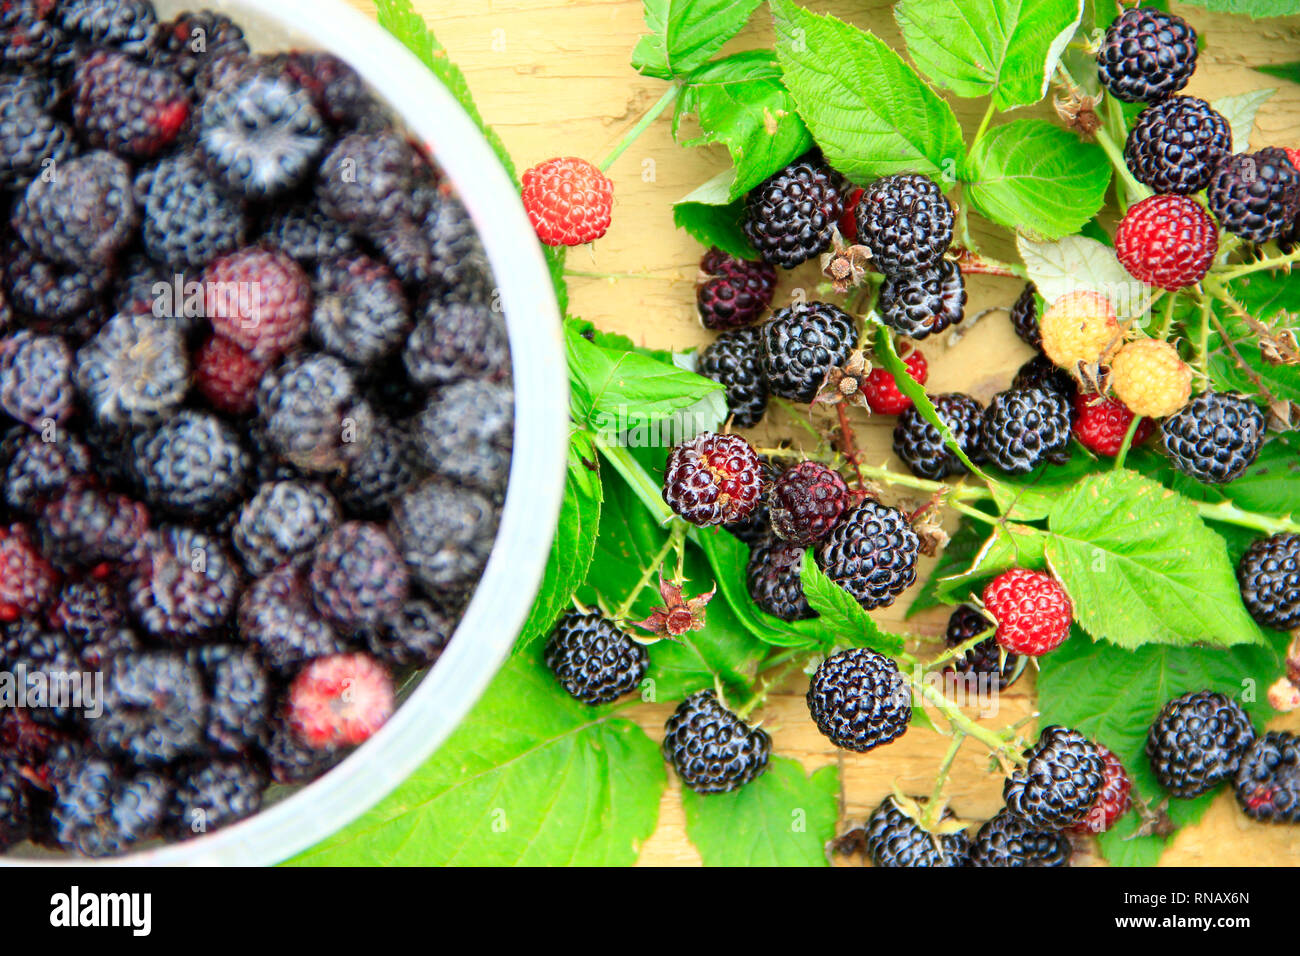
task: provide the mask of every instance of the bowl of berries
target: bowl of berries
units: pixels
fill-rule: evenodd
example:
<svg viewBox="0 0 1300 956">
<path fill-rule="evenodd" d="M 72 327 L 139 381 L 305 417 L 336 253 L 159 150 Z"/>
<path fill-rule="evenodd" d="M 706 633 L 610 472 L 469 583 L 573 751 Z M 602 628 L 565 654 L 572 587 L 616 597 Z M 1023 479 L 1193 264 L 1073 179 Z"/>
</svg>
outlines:
<svg viewBox="0 0 1300 956">
<path fill-rule="evenodd" d="M 513 643 L 545 566 L 563 481 L 568 398 L 558 313 L 544 261 L 513 184 L 476 125 L 424 64 L 366 17 L 334 0 L 219 0 L 196 12 L 172 0 L 8 0 L 0 4 L 0 216 L 4 228 L 0 334 L 0 864 L 125 860 L 136 863 L 270 863 L 287 858 L 353 819 L 400 782 L 441 743 L 482 692 Z"/>
</svg>

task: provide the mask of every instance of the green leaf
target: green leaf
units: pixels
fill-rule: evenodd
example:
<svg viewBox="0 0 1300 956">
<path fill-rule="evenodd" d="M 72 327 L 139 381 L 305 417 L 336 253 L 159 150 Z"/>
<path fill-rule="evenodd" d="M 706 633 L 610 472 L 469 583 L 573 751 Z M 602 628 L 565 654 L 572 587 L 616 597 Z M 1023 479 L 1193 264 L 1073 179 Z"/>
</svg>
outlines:
<svg viewBox="0 0 1300 956">
<path fill-rule="evenodd" d="M 1274 329 L 1294 328 L 1300 311 L 1300 284 L 1289 275 L 1276 271 L 1255 273 L 1229 282 L 1228 288 L 1234 298 L 1258 321 Z M 1216 299 L 1213 307 L 1233 341 L 1242 359 L 1277 398 L 1300 403 L 1300 366 L 1271 364 L 1264 359 L 1255 334 L 1242 320 Z M 1224 344 L 1217 330 L 1212 325 L 1209 343 L 1210 356 L 1209 373 L 1212 381 L 1219 390 L 1234 390 L 1255 396 L 1258 390 L 1251 378 L 1240 366 Z M 1196 328 L 1200 318 L 1194 318 L 1192 327 Z"/>
<path fill-rule="evenodd" d="M 753 187 L 809 149 L 812 141 L 781 78 L 781 70 L 772 51 L 754 50 L 740 53 L 712 62 L 695 73 L 682 94 L 674 121 L 674 129 L 683 115 L 694 113 L 702 130 L 701 135 L 682 143 L 687 146 L 721 143 L 727 147 L 735 168 L 735 174 L 729 189 L 728 202 L 742 197 Z"/>
<path fill-rule="evenodd" d="M 750 690 L 760 660 L 770 648 L 752 636 L 721 596 L 716 596 L 707 607 L 705 627 L 672 640 L 661 640 L 649 646 L 650 663 L 646 695 L 658 701 L 678 699 L 696 690 L 713 686 L 716 676 L 728 691 L 743 694 Z M 598 593 L 612 609 L 623 602 L 662 546 L 668 533 L 659 527 L 625 482 L 616 476 L 607 477 L 607 501 L 601 517 L 600 532 L 583 599 L 593 604 Z M 688 595 L 708 591 L 713 585 L 713 572 L 700 550 L 690 548 L 685 568 Z M 653 582 L 634 604 L 628 617 L 641 620 L 661 601 Z M 631 634 L 643 633 L 630 627 Z"/>
<path fill-rule="evenodd" d="M 1100 146 L 1083 142 L 1072 132 L 1040 119 L 1022 119 L 990 129 L 973 147 L 964 167 L 965 184 L 962 190 L 974 207 L 991 220 L 1032 237 L 1053 240 L 1076 232 L 1102 208 L 1112 171 Z"/>
<path fill-rule="evenodd" d="M 993 526 L 986 539 L 964 567 L 946 574 L 935 581 L 936 594 L 944 602 L 957 603 L 965 600 L 989 579 L 1014 567 L 1040 568 L 1045 562 L 1045 536 L 1037 529 L 1021 524 L 1007 522 Z"/>
<path fill-rule="evenodd" d="M 406 46 L 437 76 L 481 131 L 512 179 L 517 180 L 515 167 L 503 143 L 494 130 L 485 123 L 475 104 L 464 74 L 448 57 L 446 50 L 438 41 L 422 17 L 415 10 L 410 0 L 376 0 L 376 11 L 379 24 Z"/>
<path fill-rule="evenodd" d="M 927 174 L 950 185 L 964 151 L 961 129 L 952 110 L 891 47 L 872 34 L 828 15 L 815 15 L 786 0 L 771 0 L 777 35 L 777 53 L 787 85 L 804 120 L 829 163 L 850 178 L 861 181 L 878 176 L 907 171 Z"/>
<path fill-rule="evenodd" d="M 1300 15 L 1300 0 L 1185 0 L 1190 5 L 1197 6 L 1213 12 L 1243 14 L 1255 19 Z"/>
<path fill-rule="evenodd" d="M 931 573 L 922 584 L 907 611 L 907 618 L 921 612 L 948 603 L 938 595 L 938 582 L 944 577 L 959 573 L 968 566 L 983 544 L 984 527 L 968 519 L 964 519 L 941 554 Z"/>
<path fill-rule="evenodd" d="M 673 205 L 673 221 L 676 226 L 684 229 L 693 237 L 706 246 L 715 246 L 736 257 L 751 260 L 758 259 L 758 254 L 742 228 L 745 217 L 745 203 L 743 199 L 732 200 L 730 196 L 736 173 L 733 168 L 716 176 Z"/>
<path fill-rule="evenodd" d="M 602 491 L 597 454 L 587 434 L 579 432 L 572 435 L 562 506 L 544 577 L 535 601 L 518 639 L 516 649 L 526 647 L 550 629 L 555 621 L 568 606 L 574 592 L 585 578 L 594 552 L 600 522 Z"/>
<path fill-rule="evenodd" d="M 1194 500 L 1212 503 L 1229 500 L 1244 510 L 1271 516 L 1285 516 L 1294 513 L 1300 500 L 1300 434 L 1289 432 L 1276 436 L 1264 444 L 1256 461 L 1236 479 L 1226 485 L 1210 485 L 1202 483 L 1176 470 L 1165 455 L 1146 449 L 1131 453 L 1127 464 L 1135 470 Z"/>
<path fill-rule="evenodd" d="M 1059 497 L 1084 475 L 1103 469 L 1108 470 L 1112 463 L 1108 458 L 1103 463 L 1078 446 L 1074 446 L 1069 460 L 1064 465 L 1046 464 L 1023 476 L 1004 475 L 991 489 L 999 511 L 1005 517 L 1019 521 L 1036 521 L 1047 517 Z"/>
<path fill-rule="evenodd" d="M 838 814 L 839 781 L 836 767 L 826 766 L 807 777 L 799 763 L 789 758 L 773 757 L 765 773 L 754 781 L 731 793 L 700 795 L 684 787 L 682 794 L 687 833 L 706 866 L 745 867 L 800 866 L 827 866 L 825 846 L 834 837 Z"/>
<path fill-rule="evenodd" d="M 1055 651 L 1040 658 L 1037 685 L 1040 725 L 1054 723 L 1075 728 L 1111 749 L 1121 759 L 1135 786 L 1136 796 L 1154 805 L 1165 797 L 1150 768 L 1144 749 L 1148 728 L 1165 702 L 1187 692 L 1205 689 L 1216 690 L 1240 700 L 1260 728 L 1272 713 L 1265 700 L 1266 688 L 1280 669 L 1285 637 L 1273 636 L 1268 645 L 1243 645 L 1229 649 L 1178 648 L 1152 645 L 1129 651 L 1076 635 Z M 1116 865 L 1153 865 L 1165 848 L 1165 839 L 1152 836 L 1129 839 L 1140 822 L 1137 813 L 1130 813 L 1100 839 L 1103 855 Z M 1169 799 L 1168 810 L 1176 825 L 1185 826 L 1198 820 L 1215 795 L 1211 794 L 1192 800 Z"/>
<path fill-rule="evenodd" d="M 1074 34 L 1082 16 L 1083 0 L 904 0 L 893 9 L 913 61 L 930 81 L 963 97 L 993 96 L 993 105 L 1000 111 L 1033 104 L 1044 97 L 1052 74 L 1064 48 Z"/>
<path fill-rule="evenodd" d="M 1073 600 L 1077 620 L 1091 636 L 1131 649 L 1147 643 L 1229 645 L 1261 642 L 1263 635 L 1243 607 L 1223 539 L 1206 527 L 1191 501 L 1129 470 L 1087 476 L 1058 499 L 1048 519 L 1051 534 L 1046 543 L 1046 556 Z"/>
<path fill-rule="evenodd" d="M 1119 262 L 1113 248 L 1095 239 L 1079 235 L 1069 236 L 1054 242 L 1040 242 L 1017 234 L 1017 248 L 1026 267 L 1027 276 L 1035 285 L 1044 302 L 1049 305 L 1062 295 L 1084 288 L 1104 293 L 1111 299 L 1121 318 L 1136 317 L 1147 313 L 1151 292 L 1148 287 L 1141 286 L 1142 292 L 1135 294 L 1134 286 L 1138 285 Z"/>
<path fill-rule="evenodd" d="M 633 51 L 632 66 L 641 73 L 665 79 L 686 76 L 701 66 L 743 27 L 762 0 L 644 0 L 644 17 L 649 33 L 641 37 Z"/>
<path fill-rule="evenodd" d="M 724 600 L 741 623 L 751 634 L 766 644 L 784 647 L 810 647 L 822 642 L 824 630 L 817 619 L 786 622 L 759 609 L 749 595 L 746 582 L 746 571 L 749 555 L 749 547 L 722 529 L 701 529 L 693 532 L 693 538 L 707 558 L 718 588 L 718 595 L 713 601 Z"/>
<path fill-rule="evenodd" d="M 1279 64 L 1256 67 L 1255 69 L 1266 74 L 1300 84 L 1300 62 L 1290 62 L 1292 63 Z"/>
<path fill-rule="evenodd" d="M 593 709 L 566 696 L 535 654 L 513 656 L 476 707 L 435 756 L 377 805 L 348 827 L 291 861 L 296 864 L 335 865 L 499 866 L 504 865 L 628 865 L 635 862 L 641 843 L 655 830 L 666 774 L 658 746 L 630 720 L 615 718 L 608 709 Z"/>
<path fill-rule="evenodd" d="M 572 390 L 573 415 L 581 424 L 632 446 L 670 445 L 681 438 L 681 430 L 693 434 L 702 428 L 714 428 L 725 418 L 725 400 L 722 385 L 643 352 L 606 349 L 586 340 L 571 323 L 565 326 Z M 649 427 L 662 423 L 662 430 Z"/>
<path fill-rule="evenodd" d="M 1228 120 L 1230 126 L 1234 151 L 1243 152 L 1248 150 L 1251 135 L 1259 108 L 1277 91 L 1273 89 L 1264 89 L 1221 98 L 1212 102 L 1211 106 Z"/>
<path fill-rule="evenodd" d="M 812 550 L 808 549 L 804 553 L 801 577 L 806 598 L 809 604 L 820 616 L 820 623 L 830 638 L 824 643 L 841 643 L 867 647 L 885 654 L 897 654 L 904 648 L 905 637 L 883 631 L 854 598 L 828 578 L 816 564 Z"/>
</svg>

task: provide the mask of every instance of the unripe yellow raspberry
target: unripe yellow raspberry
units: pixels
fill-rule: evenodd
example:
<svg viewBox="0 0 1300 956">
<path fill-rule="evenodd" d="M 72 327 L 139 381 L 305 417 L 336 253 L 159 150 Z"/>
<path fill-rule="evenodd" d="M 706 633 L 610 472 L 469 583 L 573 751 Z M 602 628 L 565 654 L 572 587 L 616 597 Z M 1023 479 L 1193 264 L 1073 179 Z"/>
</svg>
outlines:
<svg viewBox="0 0 1300 956">
<path fill-rule="evenodd" d="M 1173 414 L 1185 406 L 1191 395 L 1192 370 L 1180 357 L 1176 349 L 1169 343 L 1153 339 L 1139 339 L 1123 346 L 1111 362 L 1110 384 L 1117 398 L 1136 416 L 1159 418 Z"/>
<path fill-rule="evenodd" d="M 1042 347 L 1049 359 L 1060 368 L 1075 371 L 1079 363 L 1090 365 L 1106 360 L 1121 345 L 1122 333 L 1113 304 L 1105 295 L 1090 291 L 1076 291 L 1061 296 L 1052 303 L 1040 320 Z"/>
</svg>

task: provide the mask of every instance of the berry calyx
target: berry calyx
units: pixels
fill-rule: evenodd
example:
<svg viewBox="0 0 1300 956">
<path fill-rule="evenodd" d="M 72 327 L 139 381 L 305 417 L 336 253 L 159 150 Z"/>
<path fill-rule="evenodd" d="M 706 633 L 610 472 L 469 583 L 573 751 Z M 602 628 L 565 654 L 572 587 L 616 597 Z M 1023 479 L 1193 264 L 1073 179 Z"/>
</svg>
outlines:
<svg viewBox="0 0 1300 956">
<path fill-rule="evenodd" d="M 1010 652 L 1027 656 L 1040 656 L 1056 648 L 1068 638 L 1073 617 L 1073 605 L 1068 595 L 1058 582 L 1046 573 L 1020 568 L 1014 568 L 997 576 L 983 590 L 982 599 L 986 609 L 996 622 L 996 638 L 999 644 Z"/>
<path fill-rule="evenodd" d="M 604 235 L 612 221 L 613 182 L 587 160 L 575 157 L 562 157 L 545 161 L 525 171 L 522 178 L 522 195 L 525 211 L 541 242 L 553 246 L 575 246 L 594 241 Z"/>
</svg>

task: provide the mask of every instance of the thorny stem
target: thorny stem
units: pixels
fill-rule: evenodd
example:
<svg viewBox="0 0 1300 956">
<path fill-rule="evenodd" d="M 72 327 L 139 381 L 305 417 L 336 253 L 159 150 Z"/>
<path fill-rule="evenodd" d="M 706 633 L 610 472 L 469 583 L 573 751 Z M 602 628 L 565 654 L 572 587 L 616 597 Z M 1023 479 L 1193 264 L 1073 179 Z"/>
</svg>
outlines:
<svg viewBox="0 0 1300 956">
<path fill-rule="evenodd" d="M 1208 314 L 1210 320 L 1219 333 L 1222 342 L 1238 366 L 1259 392 L 1271 405 L 1276 399 L 1255 370 L 1244 360 L 1222 322 L 1212 310 Z"/>
<path fill-rule="evenodd" d="M 936 773 L 935 781 L 924 813 L 925 817 L 924 823 L 925 829 L 930 830 L 939 820 L 943 788 L 947 781 L 953 762 L 965 739 L 966 735 L 960 731 L 955 731 L 948 749 Z"/>
<path fill-rule="evenodd" d="M 1022 764 L 1026 761 L 1022 754 L 1010 747 L 1000 734 L 980 725 L 949 700 L 942 692 L 917 674 L 913 672 L 910 682 L 914 692 L 939 710 L 955 732 L 960 732 L 981 742 L 995 754 L 1009 762 Z"/>
<path fill-rule="evenodd" d="M 927 670 L 935 670 L 938 665 L 945 663 L 949 660 L 965 655 L 969 651 L 993 635 L 996 631 L 996 627 L 990 624 L 990 627 L 959 645 L 949 649 L 926 663 Z"/>
<path fill-rule="evenodd" d="M 1163 340 L 1167 337 L 1172 326 L 1174 310 L 1178 297 L 1178 293 L 1174 292 L 1167 295 L 1165 302 L 1165 307 L 1160 324 L 1157 328 L 1153 330 L 1152 337 L 1156 339 Z"/>
<path fill-rule="evenodd" d="M 1216 268 L 1211 270 L 1211 275 L 1215 277 L 1216 283 L 1227 282 L 1245 275 L 1260 271 L 1287 267 L 1300 262 L 1300 245 L 1290 253 L 1272 257 L 1266 257 L 1247 263 L 1228 268 Z"/>
<path fill-rule="evenodd" d="M 773 676 L 764 679 L 759 687 L 746 703 L 736 711 L 736 716 L 745 721 L 751 713 L 765 703 L 772 690 L 780 685 L 791 671 L 801 663 L 796 660 L 792 660 Z"/>
<path fill-rule="evenodd" d="M 683 551 L 687 523 L 679 519 L 674 524 L 671 531 L 661 548 L 651 560 L 638 581 L 614 614 L 616 621 L 625 619 L 638 598 L 655 574 L 661 568 L 669 553 L 675 548 L 680 552 Z"/>
<path fill-rule="evenodd" d="M 650 511 L 660 526 L 667 527 L 676 517 L 663 499 L 660 487 L 651 477 L 625 446 L 611 443 L 598 432 L 594 438 L 594 444 L 601 453 L 627 482 L 643 505 Z"/>
<path fill-rule="evenodd" d="M 673 103 L 681 91 L 681 85 L 673 82 L 657 102 L 653 105 L 649 109 L 628 132 L 607 157 L 599 165 L 599 169 L 605 173 L 614 163 L 669 105 Z"/>
<path fill-rule="evenodd" d="M 836 404 L 842 446 L 840 450 L 855 470 L 858 488 L 861 489 L 865 488 L 865 483 L 859 462 L 861 455 L 857 446 L 855 433 L 849 420 L 847 410 L 843 402 Z"/>
<path fill-rule="evenodd" d="M 1131 420 L 1127 429 L 1120 448 L 1114 462 L 1113 469 L 1117 471 L 1122 469 L 1131 446 L 1138 427 L 1141 424 L 1142 418 L 1135 415 Z"/>
<path fill-rule="evenodd" d="M 1213 305 L 1212 299 L 1208 296 L 1203 296 L 1201 300 L 1201 320 L 1197 340 L 1195 345 L 1197 367 L 1203 377 L 1208 377 L 1208 368 L 1209 358 L 1208 351 L 1210 322 Z"/>
</svg>

